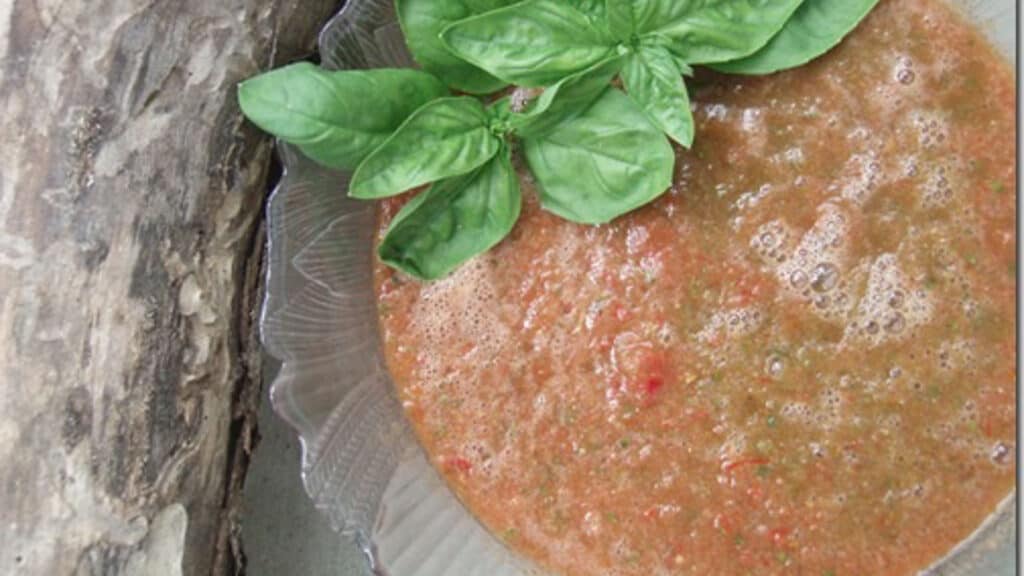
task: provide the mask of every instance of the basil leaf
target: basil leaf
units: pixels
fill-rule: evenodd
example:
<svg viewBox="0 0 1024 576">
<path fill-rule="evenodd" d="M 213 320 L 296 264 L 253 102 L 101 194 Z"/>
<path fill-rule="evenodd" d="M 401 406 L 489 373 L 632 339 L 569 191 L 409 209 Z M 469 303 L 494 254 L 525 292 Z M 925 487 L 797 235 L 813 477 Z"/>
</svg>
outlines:
<svg viewBox="0 0 1024 576">
<path fill-rule="evenodd" d="M 509 150 L 505 147 L 489 161 L 469 174 L 438 182 L 416 197 L 402 208 L 388 227 L 385 237 L 377 249 L 382 262 L 423 280 L 435 279 L 446 275 L 470 258 L 493 247 L 511 231 L 520 214 L 521 196 L 518 179 L 511 165 Z"/>
<path fill-rule="evenodd" d="M 588 69 L 569 76 L 544 91 L 530 106 L 526 111 L 513 115 L 512 126 L 521 138 L 540 137 L 568 118 L 584 111 L 604 92 L 621 67 L 621 57 L 613 56 Z"/>
<path fill-rule="evenodd" d="M 637 18 L 633 11 L 653 7 L 646 4 L 642 6 L 638 5 L 634 6 L 633 0 L 606 0 L 606 16 L 610 32 L 619 40 L 623 42 L 628 42 L 632 40 L 632 36 L 638 32 L 637 25 Z"/>
<path fill-rule="evenodd" d="M 674 140 L 688 149 L 692 144 L 694 135 L 694 122 L 687 92 L 679 69 L 672 55 L 663 47 L 640 46 L 628 56 L 622 71 L 622 80 L 630 97 L 641 106 L 651 120 Z"/>
<path fill-rule="evenodd" d="M 671 184 L 674 161 L 673 149 L 659 129 L 650 123 L 642 110 L 620 91 L 610 87 L 583 113 L 569 119 L 541 138 L 527 138 L 522 141 L 528 165 L 536 179 L 542 207 L 568 220 L 584 223 L 603 223 L 649 202 L 664 193 Z"/>
<path fill-rule="evenodd" d="M 576 8 L 560 0 L 526 0 L 526 1 L 454 23 L 442 32 L 442 37 L 453 52 L 467 61 L 510 83 L 533 87 L 552 84 L 573 73 L 585 69 L 607 57 L 613 51 L 613 43 L 610 37 L 594 25 L 590 17 Z"/>
<path fill-rule="evenodd" d="M 689 64 L 703 64 L 732 60 L 749 55 L 765 45 L 783 26 L 803 0 L 608 0 L 608 13 L 613 30 L 621 31 L 628 24 L 635 35 L 659 34 L 673 40 L 673 51 Z"/>
<path fill-rule="evenodd" d="M 297 146 L 306 156 L 327 167 L 349 170 L 355 168 L 364 157 L 385 141 L 406 118 L 426 102 L 449 94 L 444 85 L 431 75 L 420 71 L 401 69 L 379 69 L 360 71 L 327 71 L 309 63 L 303 62 L 280 68 L 242 82 L 238 89 L 239 104 L 244 114 L 257 126 L 283 140 Z"/>
<path fill-rule="evenodd" d="M 453 97 L 434 100 L 413 113 L 382 145 L 371 153 L 357 168 L 350 183 L 349 195 L 356 198 L 378 198 L 395 195 L 420 185 L 469 172 L 491 159 L 500 147 L 501 140 L 491 132 L 487 114 L 482 104 L 472 97 Z"/>
<path fill-rule="evenodd" d="M 657 34 L 648 34 L 641 38 L 638 44 L 641 47 L 645 47 L 654 49 L 663 48 L 667 49 L 670 53 L 675 63 L 677 68 L 683 76 L 690 77 L 694 75 L 692 67 L 682 58 L 673 52 L 673 43 L 671 39 Z"/>
<path fill-rule="evenodd" d="M 440 39 L 440 33 L 451 23 L 513 3 L 514 0 L 395 0 L 395 7 L 406 42 L 415 60 L 426 70 L 434 74 L 456 89 L 473 94 L 484 94 L 496 91 L 504 87 L 506 83 L 451 53 Z"/>
<path fill-rule="evenodd" d="M 486 108 L 486 113 L 489 125 L 495 134 L 502 135 L 511 128 L 512 120 L 513 116 L 511 98 L 510 96 L 505 96 L 489 104 Z"/>
<path fill-rule="evenodd" d="M 879 0 L 805 0 L 779 33 L 771 39 L 767 45 L 746 58 L 714 65 L 715 69 L 725 72 L 743 74 L 766 74 L 802 65 L 824 54 L 840 42 L 877 4 Z"/>
<path fill-rule="evenodd" d="M 570 0 L 569 3 L 591 18 L 593 25 L 606 28 L 607 19 L 606 14 L 606 7 L 605 0 Z"/>
</svg>

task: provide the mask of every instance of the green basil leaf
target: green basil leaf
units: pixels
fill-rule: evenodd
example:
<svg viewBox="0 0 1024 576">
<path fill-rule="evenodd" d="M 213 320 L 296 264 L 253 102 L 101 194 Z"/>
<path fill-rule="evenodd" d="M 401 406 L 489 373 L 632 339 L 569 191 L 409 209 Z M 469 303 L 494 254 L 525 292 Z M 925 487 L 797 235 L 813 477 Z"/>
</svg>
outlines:
<svg viewBox="0 0 1024 576">
<path fill-rule="evenodd" d="M 803 0 L 609 0 L 609 19 L 618 30 L 628 23 L 636 35 L 659 34 L 673 40 L 673 51 L 686 62 L 692 64 L 705 64 L 737 59 L 751 54 L 766 44 L 783 26 Z"/>
<path fill-rule="evenodd" d="M 605 28 L 607 21 L 605 0 L 569 0 L 569 3 L 591 18 L 593 25 Z"/>
<path fill-rule="evenodd" d="M 635 6 L 634 0 L 606 0 L 606 16 L 609 28 L 614 37 L 623 42 L 629 42 L 638 31 L 635 10 L 641 10 L 649 6 Z"/>
<path fill-rule="evenodd" d="M 451 53 L 440 38 L 440 33 L 451 23 L 513 3 L 515 0 L 394 0 L 400 25 L 410 51 L 417 62 L 426 70 L 434 74 L 456 89 L 473 94 L 484 94 L 496 91 L 504 87 L 506 83 Z"/>
<path fill-rule="evenodd" d="M 623 93 L 610 87 L 583 113 L 567 120 L 541 138 L 524 138 L 523 147 L 528 165 L 535 177 L 542 206 L 547 210 L 571 221 L 595 224 L 609 221 L 651 201 L 665 192 L 671 184 L 674 161 L 673 149 L 661 131 L 649 121 L 643 111 Z"/>
<path fill-rule="evenodd" d="M 510 124 L 513 116 L 511 100 L 511 96 L 505 96 L 489 104 L 486 108 L 486 113 L 488 120 L 493 128 L 495 125 Z"/>
<path fill-rule="evenodd" d="M 642 46 L 627 57 L 622 73 L 622 80 L 630 97 L 641 106 L 651 120 L 677 142 L 688 149 L 692 145 L 694 134 L 694 122 L 687 92 L 681 73 L 671 53 L 663 47 Z"/>
<path fill-rule="evenodd" d="M 621 58 L 617 55 L 602 61 L 588 69 L 569 76 L 544 91 L 524 112 L 512 115 L 512 126 L 521 138 L 540 137 L 571 116 L 582 113 L 604 92 L 621 67 Z"/>
<path fill-rule="evenodd" d="M 241 82 L 238 89 L 239 104 L 244 114 L 260 128 L 298 147 L 306 156 L 327 167 L 350 170 L 356 167 L 363 158 L 386 140 L 395 129 L 423 104 L 447 95 L 448 91 L 438 79 L 424 72 L 404 69 L 389 69 L 328 71 L 304 62 L 283 67 Z"/>
<path fill-rule="evenodd" d="M 454 23 L 443 31 L 442 37 L 453 52 L 467 61 L 510 83 L 531 87 L 550 85 L 573 73 L 587 68 L 607 57 L 613 50 L 613 40 L 594 24 L 588 15 L 562 0 L 526 0 L 526 1 Z"/>
<path fill-rule="evenodd" d="M 746 58 L 714 65 L 715 69 L 725 72 L 743 74 L 765 74 L 800 66 L 824 54 L 840 42 L 877 4 L 879 0 L 805 0 L 779 33 L 771 39 L 767 45 Z"/>
<path fill-rule="evenodd" d="M 669 51 L 675 63 L 677 68 L 683 76 L 692 77 L 694 74 L 692 67 L 682 58 L 673 51 L 673 43 L 671 39 L 657 34 L 648 34 L 640 39 L 639 46 L 654 49 L 664 48 Z"/>
<path fill-rule="evenodd" d="M 473 97 L 452 97 L 432 101 L 415 112 L 379 147 L 366 157 L 356 170 L 350 183 L 349 195 L 356 198 L 378 198 L 395 195 L 426 183 L 467 173 L 487 162 L 496 154 L 502 141 L 491 132 L 488 116 L 482 104 Z"/>
<path fill-rule="evenodd" d="M 468 174 L 439 182 L 416 197 L 402 208 L 388 227 L 385 237 L 377 249 L 382 262 L 423 280 L 431 280 L 445 276 L 467 260 L 493 247 L 511 231 L 520 214 L 521 196 L 518 179 L 511 165 L 509 149 L 504 148 L 487 163 Z"/>
</svg>

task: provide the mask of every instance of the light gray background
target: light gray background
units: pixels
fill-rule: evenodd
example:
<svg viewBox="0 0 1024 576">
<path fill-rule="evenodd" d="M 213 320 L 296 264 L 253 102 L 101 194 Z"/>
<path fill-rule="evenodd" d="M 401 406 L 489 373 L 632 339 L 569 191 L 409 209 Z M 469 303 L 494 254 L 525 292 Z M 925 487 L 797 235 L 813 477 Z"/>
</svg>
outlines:
<svg viewBox="0 0 1024 576">
<path fill-rule="evenodd" d="M 362 554 L 351 540 L 332 531 L 324 515 L 317 511 L 301 485 L 300 471 L 300 447 L 296 433 L 271 410 L 267 389 L 261 396 L 259 419 L 260 442 L 254 453 L 243 496 L 242 535 L 244 549 L 248 560 L 246 573 L 250 576 L 363 576 L 369 574 Z M 276 365 L 266 371 L 264 382 L 268 387 L 276 373 Z"/>
</svg>

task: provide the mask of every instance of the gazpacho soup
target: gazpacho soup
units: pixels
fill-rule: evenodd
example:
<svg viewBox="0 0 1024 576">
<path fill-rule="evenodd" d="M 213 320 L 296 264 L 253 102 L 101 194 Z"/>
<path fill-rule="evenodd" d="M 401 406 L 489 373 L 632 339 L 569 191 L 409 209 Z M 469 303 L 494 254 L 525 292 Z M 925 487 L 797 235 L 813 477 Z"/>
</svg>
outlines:
<svg viewBox="0 0 1024 576">
<path fill-rule="evenodd" d="M 836 50 L 804 67 L 764 77 L 720 76 L 699 70 L 691 85 L 697 138 L 691 150 L 680 149 L 671 191 L 648 206 L 601 226 L 576 225 L 540 210 L 530 178 L 522 170 L 523 214 L 509 238 L 443 280 L 424 284 L 378 264 L 376 282 L 385 354 L 405 410 L 430 458 L 468 509 L 509 546 L 554 573 L 574 575 L 906 575 L 933 564 L 974 530 L 1013 489 L 1015 464 L 1015 84 L 1010 68 L 954 10 L 937 0 L 884 0 Z M 381 234 L 404 200 L 400 198 L 380 205 Z"/>
</svg>

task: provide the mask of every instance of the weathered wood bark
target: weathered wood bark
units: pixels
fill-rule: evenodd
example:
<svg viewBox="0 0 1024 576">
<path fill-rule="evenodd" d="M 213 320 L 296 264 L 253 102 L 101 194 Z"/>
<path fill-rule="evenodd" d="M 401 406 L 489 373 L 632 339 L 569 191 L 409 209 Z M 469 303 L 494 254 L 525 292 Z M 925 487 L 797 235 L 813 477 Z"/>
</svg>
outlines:
<svg viewBox="0 0 1024 576">
<path fill-rule="evenodd" d="M 250 424 L 243 406 L 258 378 L 258 358 L 252 352 L 253 298 L 262 241 L 258 233 L 270 142 L 241 121 L 233 90 L 238 80 L 312 48 L 317 28 L 336 6 L 338 0 L 0 0 L 0 389 L 0 574 L 207 574 L 231 569 L 230 555 L 232 467 L 243 462 Z"/>
</svg>

